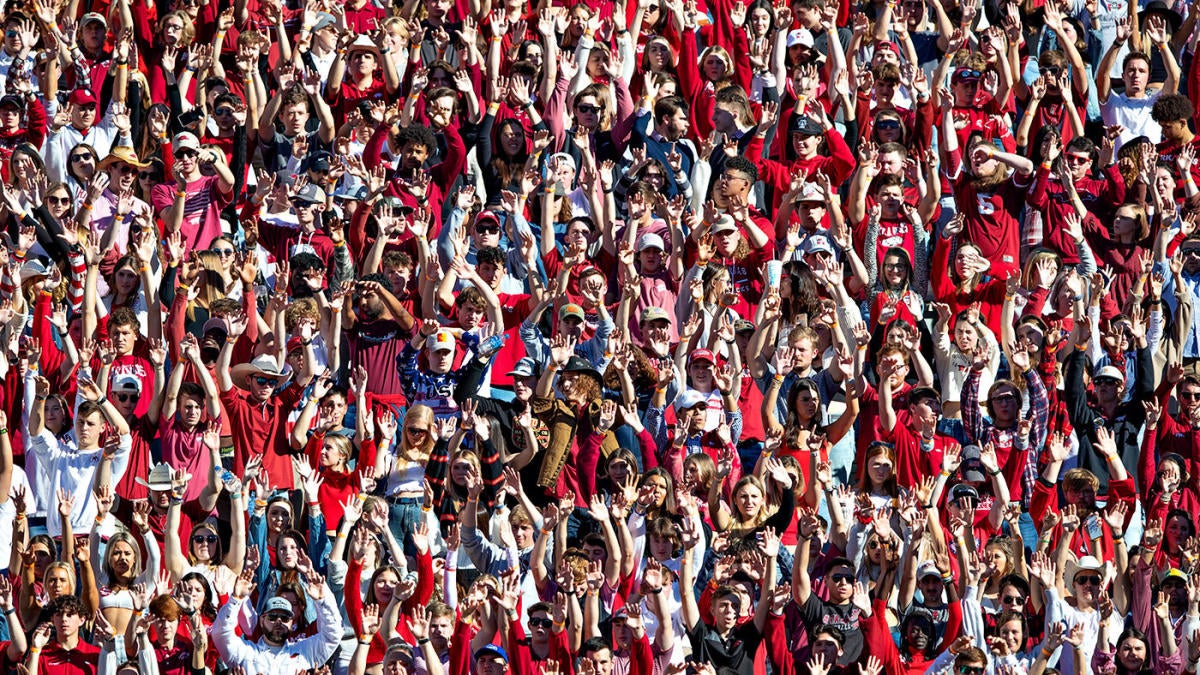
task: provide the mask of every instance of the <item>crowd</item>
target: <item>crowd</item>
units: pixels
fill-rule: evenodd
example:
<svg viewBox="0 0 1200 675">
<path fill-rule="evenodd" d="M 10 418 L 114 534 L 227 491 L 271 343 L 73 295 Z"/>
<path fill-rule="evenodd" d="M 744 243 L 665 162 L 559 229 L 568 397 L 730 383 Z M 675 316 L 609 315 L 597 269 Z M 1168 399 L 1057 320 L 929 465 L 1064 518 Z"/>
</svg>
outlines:
<svg viewBox="0 0 1200 675">
<path fill-rule="evenodd" d="M 1200 155 L 1197 2 L 1101 0 L 469 0 L 6 0 L 0 55 L 0 675 L 1084 675 L 1196 673 L 1200 656 Z"/>
</svg>

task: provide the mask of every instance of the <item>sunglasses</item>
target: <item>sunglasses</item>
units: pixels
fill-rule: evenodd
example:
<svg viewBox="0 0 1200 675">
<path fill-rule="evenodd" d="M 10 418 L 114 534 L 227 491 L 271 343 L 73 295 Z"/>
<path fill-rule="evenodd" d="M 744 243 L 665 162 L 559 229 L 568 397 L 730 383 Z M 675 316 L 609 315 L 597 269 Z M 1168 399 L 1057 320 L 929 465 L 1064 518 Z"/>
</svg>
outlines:
<svg viewBox="0 0 1200 675">
<path fill-rule="evenodd" d="M 548 618 L 529 618 L 527 622 L 530 628 L 539 628 L 548 629 L 553 625 L 553 621 Z"/>
<path fill-rule="evenodd" d="M 1087 163 L 1091 161 L 1091 157 L 1086 155 L 1082 156 L 1076 155 L 1066 155 L 1066 158 L 1069 163 L 1073 165 L 1082 165 Z"/>
<path fill-rule="evenodd" d="M 272 378 L 261 376 L 256 376 L 253 378 L 255 383 L 261 386 L 271 385 L 272 386 L 276 385 L 276 380 Z"/>
<path fill-rule="evenodd" d="M 70 205 L 72 201 L 70 197 L 65 197 L 55 196 L 51 195 L 46 198 L 47 203 L 51 205 L 61 205 L 63 206 Z"/>
<path fill-rule="evenodd" d="M 316 205 L 313 203 L 299 199 L 293 199 L 289 201 L 293 207 L 297 209 L 305 209 L 312 208 Z"/>
<path fill-rule="evenodd" d="M 476 228 L 477 231 L 482 234 L 498 234 L 500 231 L 500 227 L 497 225 L 477 225 Z"/>
<path fill-rule="evenodd" d="M 898 120 L 884 120 L 877 123 L 876 126 L 878 129 L 885 130 L 892 130 L 899 129 L 901 125 Z"/>
<path fill-rule="evenodd" d="M 4 34 L 8 38 L 15 38 L 19 36 L 19 35 L 18 31 L 14 30 L 9 30 Z"/>
<path fill-rule="evenodd" d="M 601 107 L 597 105 L 584 104 L 576 105 L 576 108 L 579 112 L 587 114 L 597 114 L 601 111 Z"/>
<path fill-rule="evenodd" d="M 1180 392 L 1177 397 L 1181 400 L 1192 400 L 1190 401 L 1200 400 L 1200 392 Z"/>
<path fill-rule="evenodd" d="M 830 579 L 835 583 L 854 583 L 855 579 L 853 575 L 846 573 L 838 573 L 830 576 Z"/>
<path fill-rule="evenodd" d="M 425 435 L 429 432 L 428 428 L 410 427 L 406 427 L 405 432 L 414 435 Z"/>
<path fill-rule="evenodd" d="M 93 159 L 91 155 L 86 153 L 71 155 L 69 159 L 72 162 L 80 162 L 87 161 Z"/>
<path fill-rule="evenodd" d="M 215 535 L 204 535 L 198 534 L 192 536 L 192 542 L 198 544 L 214 544 L 218 541 L 218 537 Z"/>
<path fill-rule="evenodd" d="M 213 249 L 212 252 L 223 258 L 226 257 L 231 257 L 235 254 L 235 250 L 232 248 L 221 248 L 219 249 Z"/>
<path fill-rule="evenodd" d="M 1059 67 L 1055 66 L 1053 67 L 1045 67 L 1039 69 L 1039 73 L 1044 76 L 1047 75 L 1058 76 L 1062 70 Z"/>
<path fill-rule="evenodd" d="M 189 149 L 185 149 L 179 151 L 174 154 L 177 159 L 190 159 L 198 157 L 198 152 L 194 150 Z"/>
<path fill-rule="evenodd" d="M 1085 585 L 1099 585 L 1101 581 L 1101 577 L 1098 575 L 1077 575 L 1074 580 L 1076 584 Z"/>
<path fill-rule="evenodd" d="M 128 175 L 135 174 L 138 172 L 137 168 L 127 164 L 122 164 L 118 169 L 121 175 Z"/>
<path fill-rule="evenodd" d="M 969 666 L 963 665 L 957 667 L 957 672 L 961 675 L 981 675 L 985 672 L 986 668 L 981 666 Z"/>
<path fill-rule="evenodd" d="M 1196 248 L 1191 249 L 1181 250 L 1182 255 L 1187 256 L 1200 256 L 1200 249 Z"/>
<path fill-rule="evenodd" d="M 141 180 L 148 180 L 161 181 L 161 177 L 157 174 L 152 172 L 139 172 L 138 177 Z"/>
<path fill-rule="evenodd" d="M 1002 603 L 1006 606 L 1018 605 L 1022 605 L 1026 602 L 1025 598 L 1018 596 L 1007 596 L 1002 599 Z"/>
<path fill-rule="evenodd" d="M 231 108 L 221 108 L 214 110 L 214 115 L 218 117 L 229 117 L 234 114 L 234 110 Z"/>
<path fill-rule="evenodd" d="M 878 540 L 873 540 L 867 543 L 870 550 L 875 550 L 881 547 L 886 548 L 890 548 L 890 542 L 882 542 Z"/>
<path fill-rule="evenodd" d="M 269 621 L 276 622 L 286 622 L 291 619 L 291 615 L 280 612 L 272 612 L 264 615 L 264 618 Z"/>
<path fill-rule="evenodd" d="M 136 401 L 139 399 L 139 395 L 135 394 L 119 393 L 112 395 L 116 400 L 123 403 Z"/>
</svg>

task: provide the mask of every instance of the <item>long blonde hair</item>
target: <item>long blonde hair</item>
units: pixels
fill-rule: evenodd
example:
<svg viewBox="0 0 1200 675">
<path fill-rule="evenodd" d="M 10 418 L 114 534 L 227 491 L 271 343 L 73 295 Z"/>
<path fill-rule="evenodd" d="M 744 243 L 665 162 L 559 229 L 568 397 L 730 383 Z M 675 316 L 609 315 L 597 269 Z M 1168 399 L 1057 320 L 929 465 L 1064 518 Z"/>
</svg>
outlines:
<svg viewBox="0 0 1200 675">
<path fill-rule="evenodd" d="M 435 419 L 433 411 L 428 405 L 417 404 L 410 407 L 407 411 L 401 425 L 396 446 L 395 455 L 399 458 L 413 462 L 422 462 L 426 460 L 433 449 L 437 432 L 435 425 Z M 417 446 L 409 446 L 407 435 L 404 429 L 411 419 L 422 421 L 428 425 L 429 430 L 421 444 Z"/>
</svg>

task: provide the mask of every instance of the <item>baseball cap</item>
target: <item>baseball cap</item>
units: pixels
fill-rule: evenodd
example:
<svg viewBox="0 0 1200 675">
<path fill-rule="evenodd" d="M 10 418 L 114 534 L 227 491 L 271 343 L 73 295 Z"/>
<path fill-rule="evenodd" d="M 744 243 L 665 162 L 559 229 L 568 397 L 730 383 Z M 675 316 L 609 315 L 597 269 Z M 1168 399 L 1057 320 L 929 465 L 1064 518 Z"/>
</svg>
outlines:
<svg viewBox="0 0 1200 675">
<path fill-rule="evenodd" d="M 978 70 L 963 66 L 957 69 L 952 76 L 952 83 L 956 83 L 966 81 L 978 81 L 983 74 Z"/>
<path fill-rule="evenodd" d="M 103 14 L 95 12 L 90 12 L 83 15 L 78 25 L 82 27 L 93 21 L 98 21 L 107 28 L 107 20 Z"/>
<path fill-rule="evenodd" d="M 328 13 L 321 12 L 316 14 L 316 20 L 311 28 L 311 32 L 315 32 L 323 29 L 336 23 L 335 17 Z"/>
<path fill-rule="evenodd" d="M 961 480 L 968 482 L 982 482 L 986 480 L 984 472 L 984 467 L 981 460 L 981 450 L 979 446 L 974 444 L 970 444 L 962 447 L 961 458 L 961 464 L 959 470 Z"/>
<path fill-rule="evenodd" d="M 1106 365 L 1099 369 L 1094 375 L 1093 380 L 1108 379 L 1112 379 L 1122 383 L 1125 382 L 1125 373 L 1120 369 L 1112 365 Z"/>
<path fill-rule="evenodd" d="M 0 108 L 7 106 L 13 106 L 19 110 L 23 110 L 25 106 L 23 99 L 21 96 L 14 94 L 8 94 L 0 98 Z"/>
<path fill-rule="evenodd" d="M 678 395 L 674 402 L 675 411 L 690 409 L 699 405 L 707 403 L 707 397 L 703 394 L 695 390 L 686 390 Z"/>
<path fill-rule="evenodd" d="M 524 357 L 517 361 L 512 370 L 507 374 L 510 376 L 525 377 L 531 377 L 537 375 L 540 369 L 537 362 L 532 357 Z"/>
<path fill-rule="evenodd" d="M 798 28 L 789 32 L 787 38 L 787 47 L 790 48 L 798 45 L 806 47 L 810 49 L 814 47 L 814 39 L 811 31 L 805 28 Z"/>
<path fill-rule="evenodd" d="M 197 137 L 191 132 L 184 131 L 176 135 L 172 142 L 173 149 L 176 153 L 185 149 L 199 152 L 200 148 L 200 143 Z"/>
<path fill-rule="evenodd" d="M 789 133 L 796 133 L 811 136 L 819 136 L 824 134 L 825 130 L 822 126 L 807 115 L 794 115 L 789 124 Z"/>
<path fill-rule="evenodd" d="M 929 576 L 935 576 L 941 579 L 941 572 L 939 571 L 935 562 L 931 560 L 926 560 L 919 565 L 917 572 L 917 576 L 918 580 L 922 579 Z"/>
<path fill-rule="evenodd" d="M 805 183 L 801 193 L 797 200 L 799 202 L 816 202 L 825 203 L 827 200 L 826 196 L 821 189 L 816 183 Z"/>
<path fill-rule="evenodd" d="M 710 229 L 710 233 L 714 235 L 729 231 L 733 231 L 737 229 L 737 226 L 732 217 L 727 214 L 722 214 L 713 222 Z"/>
<path fill-rule="evenodd" d="M 586 320 L 586 317 L 582 307 L 580 305 L 573 303 L 568 303 L 563 305 L 559 313 L 559 319 L 563 320 L 568 317 L 575 317 L 582 321 Z"/>
<path fill-rule="evenodd" d="M 490 658 L 499 658 L 508 663 L 509 659 L 507 652 L 501 646 L 493 644 L 488 644 L 477 650 L 474 655 L 475 660 Z"/>
<path fill-rule="evenodd" d="M 324 204 L 326 200 L 325 192 L 315 184 L 309 183 L 304 185 L 302 189 L 292 198 L 296 200 L 311 204 Z"/>
<path fill-rule="evenodd" d="M 218 330 L 227 335 L 228 333 L 228 329 L 227 325 L 223 319 L 217 317 L 213 317 L 206 321 L 202 328 L 201 335 L 206 335 L 211 331 Z"/>
<path fill-rule="evenodd" d="M 291 616 L 295 615 L 291 603 L 285 598 L 277 596 L 269 599 L 264 607 L 262 614 L 265 615 L 275 611 L 284 612 Z"/>
<path fill-rule="evenodd" d="M 454 350 L 457 342 L 453 333 L 445 329 L 439 329 L 429 340 L 429 347 L 431 351 L 450 351 Z"/>
<path fill-rule="evenodd" d="M 113 392 L 141 392 L 142 384 L 138 378 L 130 374 L 124 374 L 115 378 L 113 382 Z"/>
<path fill-rule="evenodd" d="M 973 486 L 961 483 L 954 486 L 951 491 L 950 496 L 953 501 L 964 497 L 974 500 L 977 504 L 979 500 L 979 493 Z"/>
<path fill-rule="evenodd" d="M 707 361 L 713 364 L 716 364 L 716 358 L 712 351 L 707 349 L 696 349 L 690 354 L 689 363 L 694 363 L 700 361 Z"/>
<path fill-rule="evenodd" d="M 289 354 L 296 350 L 302 349 L 304 346 L 303 340 L 298 336 L 293 336 L 288 341 L 286 347 L 286 353 Z"/>
<path fill-rule="evenodd" d="M 734 326 L 735 333 L 748 332 L 746 331 L 752 332 L 757 329 L 755 325 L 752 321 L 744 319 L 739 319 L 735 321 Z"/>
<path fill-rule="evenodd" d="M 822 234 L 815 234 L 808 237 L 805 241 L 803 247 L 803 252 L 805 255 L 823 252 L 833 255 L 834 250 L 828 237 Z"/>
<path fill-rule="evenodd" d="M 90 89 L 84 88 L 72 90 L 68 98 L 69 103 L 80 106 L 97 105 L 98 99 Z"/>
<path fill-rule="evenodd" d="M 326 172 L 330 170 L 330 162 L 332 155 L 327 151 L 318 151 L 309 155 L 304 162 L 305 169 L 308 171 Z"/>
<path fill-rule="evenodd" d="M 640 236 L 637 241 L 636 250 L 640 252 L 647 249 L 653 248 L 657 248 L 664 251 L 666 247 L 664 239 L 660 235 L 653 233 L 647 233 Z"/>
<path fill-rule="evenodd" d="M 880 42 L 875 45 L 875 51 L 890 51 L 898 55 L 900 54 L 899 46 L 894 42 L 888 41 Z"/>
<path fill-rule="evenodd" d="M 672 322 L 671 316 L 663 308 L 656 306 L 648 306 L 642 311 L 640 319 L 642 323 L 658 320 L 665 320 L 669 322 Z"/>
</svg>

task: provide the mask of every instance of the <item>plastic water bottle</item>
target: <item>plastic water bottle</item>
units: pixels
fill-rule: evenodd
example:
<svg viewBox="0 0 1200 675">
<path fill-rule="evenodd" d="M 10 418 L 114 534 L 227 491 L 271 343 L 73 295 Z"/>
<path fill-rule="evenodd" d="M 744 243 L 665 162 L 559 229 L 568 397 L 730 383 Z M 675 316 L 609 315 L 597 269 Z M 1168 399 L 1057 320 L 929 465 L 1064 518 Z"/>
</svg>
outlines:
<svg viewBox="0 0 1200 675">
<path fill-rule="evenodd" d="M 480 343 L 478 350 L 480 356 L 484 358 L 489 358 L 503 348 L 509 338 L 508 334 L 493 335 Z"/>
</svg>

